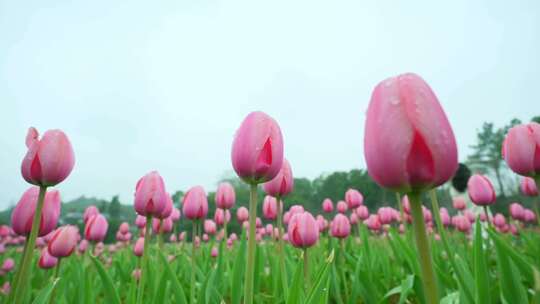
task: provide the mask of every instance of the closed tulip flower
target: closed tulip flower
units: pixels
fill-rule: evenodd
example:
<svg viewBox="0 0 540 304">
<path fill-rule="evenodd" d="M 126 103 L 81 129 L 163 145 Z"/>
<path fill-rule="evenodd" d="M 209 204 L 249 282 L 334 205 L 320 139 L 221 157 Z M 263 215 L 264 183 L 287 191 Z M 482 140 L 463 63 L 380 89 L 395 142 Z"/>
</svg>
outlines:
<svg viewBox="0 0 540 304">
<path fill-rule="evenodd" d="M 276 219 L 278 211 L 277 200 L 275 197 L 268 195 L 264 197 L 263 206 L 263 215 L 266 219 L 271 220 L 272 220 Z"/>
<path fill-rule="evenodd" d="M 2 272 L 7 273 L 11 272 L 13 269 L 15 265 L 15 263 L 13 259 L 12 258 L 8 258 L 2 263 L 1 270 Z"/>
<path fill-rule="evenodd" d="M 462 210 L 466 209 L 466 202 L 464 198 L 462 197 L 454 197 L 453 200 L 453 207 L 457 210 Z"/>
<path fill-rule="evenodd" d="M 443 207 L 443 208 L 440 209 L 440 215 L 441 221 L 444 226 L 449 226 L 451 223 L 450 217 L 447 209 Z"/>
<path fill-rule="evenodd" d="M 456 229 L 464 233 L 469 233 L 471 229 L 471 222 L 466 217 L 462 215 L 458 215 L 455 220 L 454 223 Z"/>
<path fill-rule="evenodd" d="M 84 212 L 83 215 L 83 220 L 85 224 L 93 215 L 96 215 L 100 213 L 97 207 L 93 205 L 87 207 Z"/>
<path fill-rule="evenodd" d="M 204 223 L 204 230 L 206 234 L 212 235 L 216 233 L 217 229 L 216 223 L 212 220 L 205 220 Z"/>
<path fill-rule="evenodd" d="M 496 195 L 493 187 L 490 181 L 486 176 L 476 174 L 471 176 L 468 182 L 468 191 L 471 201 L 477 205 L 484 206 L 494 204 L 496 199 Z"/>
<path fill-rule="evenodd" d="M 292 215 L 296 213 L 303 213 L 305 210 L 303 206 L 299 205 L 294 205 L 289 208 L 289 211 L 291 214 Z"/>
<path fill-rule="evenodd" d="M 369 212 L 368 208 L 364 205 L 362 205 L 357 208 L 356 208 L 355 212 L 360 220 L 362 220 L 362 221 L 368 218 L 369 216 Z"/>
<path fill-rule="evenodd" d="M 524 177 L 521 181 L 520 185 L 521 191 L 524 195 L 533 197 L 538 196 L 539 193 L 536 185 L 534 179 L 533 179 L 529 177 Z"/>
<path fill-rule="evenodd" d="M 354 209 L 358 207 L 363 204 L 363 197 L 361 193 L 358 190 L 354 189 L 350 189 L 346 191 L 345 196 L 345 200 L 348 205 L 349 209 Z"/>
<path fill-rule="evenodd" d="M 70 142 L 66 135 L 60 130 L 47 130 L 40 140 L 38 131 L 33 127 L 28 130 L 26 141 L 26 145 L 28 149 L 27 153 L 24 158 L 22 163 L 21 170 L 22 175 L 27 182 L 39 186 L 53 186 L 61 182 L 67 178 L 73 169 L 75 162 L 74 153 Z"/>
<path fill-rule="evenodd" d="M 251 112 L 245 119 L 236 133 L 233 143 L 231 156 L 233 167 L 239 177 L 249 184 L 257 184 L 272 180 L 279 172 L 282 166 L 283 158 L 283 141 L 281 131 L 276 121 L 266 114 L 262 112 Z"/>
<path fill-rule="evenodd" d="M 327 213 L 331 213 L 333 210 L 333 205 L 332 201 L 328 198 L 324 199 L 322 206 L 323 211 Z"/>
<path fill-rule="evenodd" d="M 249 212 L 248 212 L 247 208 L 246 208 L 242 206 L 237 211 L 237 219 L 239 223 L 242 223 L 248 220 L 249 216 Z"/>
<path fill-rule="evenodd" d="M 173 203 L 172 199 L 168 193 L 166 196 L 167 199 L 166 200 L 165 208 L 160 212 L 155 215 L 156 218 L 163 219 L 167 218 L 172 214 L 173 210 Z"/>
<path fill-rule="evenodd" d="M 407 192 L 433 188 L 444 183 L 453 176 L 458 167 L 456 143 L 452 129 L 442 108 L 436 96 L 426 82 L 416 74 L 404 74 L 383 81 L 374 89 L 368 109 L 365 127 L 364 148 L 366 161 L 369 174 L 379 185 L 402 192 Z"/>
<path fill-rule="evenodd" d="M 12 212 L 11 221 L 13 231 L 18 234 L 27 236 L 30 234 L 32 226 L 32 222 L 37 205 L 39 193 L 39 187 L 30 187 L 23 195 Z M 41 218 L 39 227 L 38 236 L 44 236 L 55 230 L 60 214 L 61 208 L 60 195 L 57 190 L 46 192 L 41 214 Z"/>
<path fill-rule="evenodd" d="M 332 236 L 336 237 L 337 238 L 345 238 L 349 236 L 351 228 L 350 226 L 349 219 L 344 215 L 340 213 L 338 213 L 331 222 L 330 229 Z"/>
<path fill-rule="evenodd" d="M 170 216 L 173 222 L 174 222 L 178 221 L 181 217 L 181 213 L 179 209 L 177 208 L 173 208 L 172 212 Z"/>
<path fill-rule="evenodd" d="M 222 226 L 226 223 L 225 222 L 229 223 L 231 218 L 231 215 L 229 210 L 220 209 L 216 209 L 214 217 L 214 221 L 215 221 L 217 225 Z"/>
<path fill-rule="evenodd" d="M 78 235 L 77 228 L 73 226 L 67 225 L 58 228 L 54 233 L 48 245 L 48 250 L 51 255 L 58 258 L 66 257 L 71 255 L 77 244 Z"/>
<path fill-rule="evenodd" d="M 509 207 L 509 211 L 511 216 L 514 220 L 518 220 L 521 221 L 525 219 L 524 216 L 524 211 L 525 211 L 521 204 L 517 203 L 511 203 Z"/>
<path fill-rule="evenodd" d="M 139 215 L 137 215 L 135 221 L 135 225 L 140 229 L 144 229 L 146 224 L 146 217 Z"/>
<path fill-rule="evenodd" d="M 272 196 L 277 197 L 283 197 L 287 195 L 292 192 L 294 185 L 294 181 L 291 168 L 289 162 L 285 159 L 283 159 L 282 167 L 277 175 L 270 181 L 263 184 L 263 188 L 266 193 Z"/>
<path fill-rule="evenodd" d="M 168 218 L 160 220 L 161 219 L 154 218 L 152 222 L 152 229 L 155 234 L 166 233 L 167 233 L 171 232 L 173 227 L 173 222 L 172 220 L 169 216 Z"/>
<path fill-rule="evenodd" d="M 290 243 L 294 246 L 300 248 L 307 248 L 313 246 L 318 241 L 319 235 L 319 229 L 316 221 L 314 217 L 308 212 L 301 213 L 296 213 L 291 219 L 288 228 L 288 238 Z"/>
<path fill-rule="evenodd" d="M 351 225 L 356 225 L 358 222 L 358 217 L 356 213 L 352 213 L 350 216 L 350 221 Z"/>
<path fill-rule="evenodd" d="M 105 238 L 108 228 L 108 223 L 106 219 L 102 214 L 98 214 L 89 219 L 86 224 L 84 233 L 87 240 L 97 242 L 102 242 Z"/>
<path fill-rule="evenodd" d="M 497 227 L 504 227 L 502 226 L 506 225 L 506 220 L 504 216 L 502 214 L 498 213 L 493 217 L 493 224 Z"/>
<path fill-rule="evenodd" d="M 394 213 L 392 209 L 393 208 L 387 207 L 380 207 L 377 212 L 378 218 L 380 222 L 382 225 L 391 224 L 394 219 Z"/>
<path fill-rule="evenodd" d="M 213 246 L 215 247 L 212 247 L 211 252 L 211 257 L 215 258 L 217 257 L 219 252 L 217 247 Z"/>
<path fill-rule="evenodd" d="M 215 202 L 217 207 L 221 209 L 229 209 L 233 207 L 235 203 L 236 198 L 235 191 L 233 187 L 230 183 L 226 182 L 222 183 L 220 183 L 216 192 L 215 197 Z"/>
<path fill-rule="evenodd" d="M 510 168 L 516 173 L 520 175 L 534 177 L 540 175 L 540 124 L 533 122 L 526 125 L 519 125 L 510 129 L 503 143 L 502 151 L 502 155 Z"/>
<path fill-rule="evenodd" d="M 119 229 L 120 233 L 125 234 L 129 232 L 129 224 L 126 222 L 122 222 L 120 226 L 119 225 Z"/>
<path fill-rule="evenodd" d="M 208 212 L 208 203 L 206 194 L 202 186 L 195 186 L 188 190 L 183 199 L 183 214 L 189 219 L 194 220 L 201 219 L 205 218 Z"/>
<path fill-rule="evenodd" d="M 343 201 L 338 201 L 337 205 L 336 206 L 338 212 L 341 213 L 345 213 L 347 211 L 348 207 L 347 203 Z"/>
<path fill-rule="evenodd" d="M 158 216 L 165 208 L 169 197 L 166 192 L 164 183 L 162 178 L 157 171 L 152 171 L 141 178 L 137 183 L 136 187 L 134 207 L 136 212 L 140 215 L 145 216 L 149 215 Z"/>
<path fill-rule="evenodd" d="M 379 216 L 375 214 L 371 214 L 365 222 L 366 226 L 371 230 L 376 232 L 380 230 L 382 225 L 381 221 Z"/>
<path fill-rule="evenodd" d="M 533 211 L 529 209 L 525 209 L 524 212 L 524 218 L 525 222 L 531 223 L 536 222 L 536 215 Z"/>
<path fill-rule="evenodd" d="M 38 262 L 38 266 L 42 269 L 49 269 L 54 268 L 57 264 L 59 259 L 53 256 L 48 252 L 48 248 L 44 248 L 41 252 L 40 258 L 39 258 Z"/>
<path fill-rule="evenodd" d="M 142 237 L 140 237 L 135 243 L 133 247 L 133 251 L 135 255 L 135 256 L 140 257 L 143 255 L 144 247 L 144 238 Z"/>
</svg>

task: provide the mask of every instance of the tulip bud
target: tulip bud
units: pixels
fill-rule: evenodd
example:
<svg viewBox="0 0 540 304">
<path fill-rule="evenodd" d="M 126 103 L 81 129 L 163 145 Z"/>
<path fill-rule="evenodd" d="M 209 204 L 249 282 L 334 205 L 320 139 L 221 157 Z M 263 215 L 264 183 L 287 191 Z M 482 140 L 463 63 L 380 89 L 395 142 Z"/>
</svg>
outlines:
<svg viewBox="0 0 540 304">
<path fill-rule="evenodd" d="M 239 223 L 242 223 L 248 220 L 249 216 L 249 211 L 244 207 L 240 207 L 237 211 L 237 219 Z"/>
<path fill-rule="evenodd" d="M 93 216 L 87 221 L 84 233 L 87 240 L 97 242 L 102 242 L 105 238 L 108 228 L 108 223 L 106 219 L 102 214 L 98 214 Z"/>
<path fill-rule="evenodd" d="M 327 213 L 331 213 L 333 210 L 333 205 L 332 201 L 329 198 L 325 198 L 322 204 L 323 211 Z"/>
<path fill-rule="evenodd" d="M 476 174 L 471 176 L 468 182 L 468 191 L 471 201 L 477 205 L 484 206 L 490 205 L 495 203 L 496 197 L 494 189 L 490 181 L 486 176 Z"/>
<path fill-rule="evenodd" d="M 271 180 L 263 184 L 263 188 L 265 192 L 269 195 L 276 197 L 283 197 L 287 195 L 292 192 L 294 185 L 294 181 L 291 168 L 288 161 L 285 159 L 283 159 L 282 167 L 277 175 Z"/>
<path fill-rule="evenodd" d="M 503 143 L 502 152 L 502 156 L 509 166 L 515 173 L 526 176 L 534 177 L 540 175 L 540 124 L 533 122 L 526 125 L 519 125 L 510 129 Z"/>
<path fill-rule="evenodd" d="M 74 153 L 70 142 L 66 135 L 60 130 L 47 130 L 40 140 L 38 131 L 33 127 L 28 130 L 26 140 L 26 144 L 28 151 L 23 160 L 21 167 L 21 174 L 28 183 L 40 186 L 53 186 L 61 182 L 67 178 L 73 169 L 75 161 Z"/>
<path fill-rule="evenodd" d="M 415 190 L 429 189 L 443 184 L 453 176 L 458 167 L 457 156 L 457 149 L 453 132 L 444 112 L 437 98 L 427 83 L 420 76 L 413 74 L 404 74 L 383 81 L 374 89 L 368 109 L 365 127 L 364 147 L 366 161 L 369 175 L 381 186 L 406 193 Z"/>
<path fill-rule="evenodd" d="M 380 230 L 382 225 L 378 215 L 374 214 L 373 214 L 368 217 L 368 218 L 365 222 L 365 223 L 368 228 L 369 229 L 376 232 Z"/>
<path fill-rule="evenodd" d="M 502 214 L 498 213 L 494 216 L 493 220 L 493 224 L 497 227 L 504 227 L 502 226 L 506 225 L 506 220 L 504 216 Z"/>
<path fill-rule="evenodd" d="M 263 206 L 263 215 L 266 219 L 270 220 L 274 220 L 277 216 L 278 211 L 277 200 L 275 197 L 268 195 L 264 197 Z"/>
<path fill-rule="evenodd" d="M 368 208 L 364 205 L 361 205 L 357 208 L 356 208 L 355 212 L 360 220 L 366 220 L 369 216 L 369 212 Z"/>
<path fill-rule="evenodd" d="M 172 212 L 170 216 L 173 222 L 174 222 L 178 221 L 181 217 L 181 213 L 179 209 L 177 208 L 173 208 Z"/>
<path fill-rule="evenodd" d="M 343 201 L 338 201 L 337 205 L 337 209 L 339 213 L 345 213 L 347 211 L 348 207 L 347 203 Z"/>
<path fill-rule="evenodd" d="M 338 213 L 334 218 L 331 223 L 330 229 L 331 231 L 332 236 L 339 238 L 346 238 L 350 233 L 350 228 L 351 230 L 350 224 L 348 218 L 344 215 L 340 213 Z"/>
<path fill-rule="evenodd" d="M 85 224 L 93 215 L 95 215 L 99 214 L 99 211 L 97 207 L 93 205 L 92 205 L 88 207 L 87 207 L 84 212 L 83 215 L 83 220 Z"/>
<path fill-rule="evenodd" d="M 157 218 L 154 218 L 152 222 L 152 228 L 155 234 L 167 233 L 171 232 L 173 227 L 173 223 L 172 219 L 169 217 L 167 218 L 162 220 Z"/>
<path fill-rule="evenodd" d="M 120 233 L 125 234 L 129 232 L 129 224 L 127 222 L 123 222 L 119 227 L 119 229 Z"/>
<path fill-rule="evenodd" d="M 44 248 L 41 252 L 41 254 L 38 262 L 38 266 L 43 269 L 47 269 L 54 268 L 57 264 L 59 259 L 49 254 L 48 248 Z"/>
<path fill-rule="evenodd" d="M 77 244 L 77 240 L 78 234 L 77 230 L 74 226 L 66 225 L 58 228 L 54 233 L 48 245 L 48 250 L 51 255 L 58 258 L 70 256 Z"/>
<path fill-rule="evenodd" d="M 314 217 L 308 212 L 301 213 L 297 213 L 293 215 L 288 226 L 288 238 L 291 244 L 296 247 L 301 248 L 307 248 L 312 246 L 318 241 L 319 237 L 319 231 L 317 223 Z"/>
<path fill-rule="evenodd" d="M 156 218 L 163 219 L 167 218 L 172 214 L 173 208 L 173 203 L 172 199 L 168 193 L 166 196 L 166 201 L 165 208 L 159 213 L 155 215 Z"/>
<path fill-rule="evenodd" d="M 528 177 L 524 177 L 521 181 L 520 187 L 522 192 L 524 195 L 533 197 L 538 196 L 539 193 L 535 182 L 533 178 Z"/>
<path fill-rule="evenodd" d="M 345 194 L 345 200 L 348 205 L 349 209 L 354 209 L 358 207 L 363 204 L 363 197 L 361 193 L 358 190 L 354 189 L 348 189 Z"/>
<path fill-rule="evenodd" d="M 136 212 L 140 215 L 144 216 L 148 215 L 159 216 L 165 207 L 166 207 L 169 197 L 166 192 L 164 183 L 162 178 L 157 171 L 152 171 L 141 178 L 137 183 L 136 187 L 134 207 Z"/>
<path fill-rule="evenodd" d="M 140 237 L 135 243 L 133 247 L 133 251 L 135 255 L 135 256 L 140 257 L 143 255 L 144 249 L 144 238 L 142 237 Z"/>
<path fill-rule="evenodd" d="M 144 229 L 146 225 L 146 217 L 139 215 L 136 216 L 135 225 L 140 229 Z"/>
<path fill-rule="evenodd" d="M 233 187 L 230 183 L 226 182 L 222 183 L 220 183 L 216 192 L 215 197 L 215 202 L 217 207 L 221 209 L 229 209 L 233 207 L 236 199 L 235 192 L 234 188 Z"/>
<path fill-rule="evenodd" d="M 216 247 L 212 247 L 211 251 L 211 255 L 214 259 L 215 258 L 218 256 L 218 249 Z"/>
<path fill-rule="evenodd" d="M 233 167 L 239 177 L 247 183 L 254 184 L 263 183 L 272 179 L 277 175 L 281 168 L 283 160 L 283 141 L 281 131 L 274 119 L 262 112 L 252 112 L 246 117 L 237 131 L 233 143 L 231 156 Z"/>
<path fill-rule="evenodd" d="M 3 263 L 1 267 L 1 271 L 5 273 L 8 273 L 12 271 L 15 265 L 14 260 L 11 258 L 7 258 Z"/>
<path fill-rule="evenodd" d="M 453 200 L 453 207 L 457 210 L 462 210 L 466 209 L 466 202 L 464 198 L 462 197 L 454 197 Z"/>
<path fill-rule="evenodd" d="M 518 203 L 511 203 L 509 207 L 509 211 L 511 216 L 514 220 L 518 220 L 521 221 L 525 219 L 524 216 L 524 208 Z"/>
<path fill-rule="evenodd" d="M 28 236 L 31 231 L 33 218 L 37 204 L 39 193 L 39 187 L 30 187 L 23 195 L 12 212 L 11 221 L 14 232 L 20 235 Z M 60 195 L 57 189 L 46 193 L 42 210 L 38 236 L 43 236 L 48 234 L 55 229 L 60 215 L 61 204 L 60 201 Z"/>
<path fill-rule="evenodd" d="M 220 208 L 216 209 L 214 217 L 214 222 L 215 220 L 216 224 L 221 226 L 225 224 L 225 220 L 228 224 L 230 221 L 231 215 L 229 210 L 219 209 Z"/>
<path fill-rule="evenodd" d="M 212 220 L 205 220 L 204 223 L 204 230 L 206 234 L 212 235 L 216 233 L 217 229 L 216 223 Z"/>
<path fill-rule="evenodd" d="M 188 190 L 183 199 L 183 214 L 189 219 L 193 220 L 198 219 L 202 219 L 206 217 L 208 210 L 208 206 L 207 197 L 205 192 L 202 186 L 195 186 Z"/>
</svg>

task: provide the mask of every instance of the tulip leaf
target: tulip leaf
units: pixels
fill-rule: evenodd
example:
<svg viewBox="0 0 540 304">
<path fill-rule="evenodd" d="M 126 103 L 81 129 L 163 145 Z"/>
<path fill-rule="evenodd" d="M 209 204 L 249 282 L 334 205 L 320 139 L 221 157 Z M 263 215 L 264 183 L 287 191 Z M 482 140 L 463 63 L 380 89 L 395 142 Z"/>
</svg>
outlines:
<svg viewBox="0 0 540 304">
<path fill-rule="evenodd" d="M 323 265 L 318 272 L 315 278 L 314 284 L 309 293 L 308 294 L 307 299 L 305 303 L 312 304 L 320 303 L 320 299 L 328 296 L 329 291 L 328 290 L 329 279 L 328 279 L 330 267 L 332 265 L 334 258 L 334 251 L 332 251 L 327 259 Z"/>
<path fill-rule="evenodd" d="M 54 290 L 58 285 L 60 278 L 58 278 L 53 281 L 47 284 L 38 294 L 32 303 L 35 304 L 45 304 L 49 303 L 50 299 L 51 296 Z"/>
<path fill-rule="evenodd" d="M 94 264 L 97 270 L 104 288 L 104 293 L 106 300 L 107 298 L 107 303 L 120 304 L 120 299 L 117 291 L 114 286 L 113 282 L 111 278 L 104 268 L 100 261 L 94 256 L 90 256 L 92 261 Z"/>
<path fill-rule="evenodd" d="M 183 287 L 182 286 L 179 282 L 177 277 L 175 274 L 172 270 L 168 262 L 163 253 L 164 252 L 158 251 L 159 252 L 159 256 L 165 272 L 167 275 L 172 286 L 172 291 L 173 289 L 175 299 L 175 303 L 183 304 L 187 304 L 187 302 Z"/>
<path fill-rule="evenodd" d="M 483 248 L 482 227 L 479 220 L 477 219 L 475 227 L 475 233 L 473 247 L 474 265 L 475 287 L 475 303 L 491 303 L 489 290 L 489 275 L 486 262 L 486 254 Z"/>
<path fill-rule="evenodd" d="M 232 281 L 231 294 L 231 303 L 236 304 L 240 304 L 242 292 L 243 292 L 242 288 L 242 284 L 245 268 L 244 270 L 245 265 L 246 243 L 246 233 L 242 233 L 241 243 L 238 249 L 233 269 Z"/>
<path fill-rule="evenodd" d="M 297 264 L 289 292 L 287 300 L 287 304 L 294 304 L 299 303 L 301 302 L 302 294 L 304 289 L 303 270 L 303 262 L 304 261 L 300 260 Z"/>
</svg>

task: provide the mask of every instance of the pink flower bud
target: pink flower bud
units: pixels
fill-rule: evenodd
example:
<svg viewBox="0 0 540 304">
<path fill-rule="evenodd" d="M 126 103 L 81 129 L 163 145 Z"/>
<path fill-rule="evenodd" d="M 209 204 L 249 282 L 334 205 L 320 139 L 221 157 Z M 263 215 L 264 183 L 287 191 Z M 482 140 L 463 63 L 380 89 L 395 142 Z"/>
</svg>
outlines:
<svg viewBox="0 0 540 304">
<path fill-rule="evenodd" d="M 96 242 L 100 242 L 104 240 L 107 233 L 108 227 L 108 223 L 106 219 L 102 214 L 98 214 L 93 216 L 87 221 L 84 233 L 87 240 Z"/>
<path fill-rule="evenodd" d="M 301 248 L 307 248 L 312 246 L 318 241 L 319 237 L 319 231 L 317 223 L 314 217 L 308 212 L 301 213 L 297 213 L 293 215 L 288 226 L 288 238 L 291 244 L 296 247 Z"/>
<path fill-rule="evenodd" d="M 502 214 L 498 213 L 494 216 L 493 220 L 493 224 L 497 227 L 504 227 L 502 226 L 506 225 L 506 220 L 504 216 Z"/>
<path fill-rule="evenodd" d="M 71 172 L 75 163 L 74 153 L 70 142 L 66 135 L 60 130 L 47 130 L 40 140 L 38 131 L 33 127 L 28 130 L 26 140 L 26 144 L 28 151 L 23 160 L 21 167 L 21 171 L 22 175 L 27 182 L 36 185 L 49 186 L 53 186 L 65 180 Z"/>
<path fill-rule="evenodd" d="M 466 209 L 466 202 L 464 198 L 460 196 L 461 197 L 454 197 L 453 200 L 453 207 L 457 210 L 462 210 Z"/>
<path fill-rule="evenodd" d="M 80 241 L 78 248 L 79 252 L 82 253 L 86 252 L 86 251 L 88 247 L 88 241 L 85 239 L 84 239 Z"/>
<path fill-rule="evenodd" d="M 365 222 L 366 226 L 371 230 L 377 232 L 381 229 L 382 225 L 378 215 L 374 214 L 371 214 Z"/>
<path fill-rule="evenodd" d="M 173 208 L 173 203 L 172 199 L 168 193 L 167 192 L 166 198 L 166 202 L 165 207 L 162 211 L 155 215 L 156 218 L 163 219 L 167 218 L 172 214 Z"/>
<path fill-rule="evenodd" d="M 276 197 L 284 197 L 292 192 L 294 185 L 294 181 L 291 168 L 288 161 L 285 159 L 283 159 L 282 167 L 277 175 L 271 180 L 263 184 L 263 188 L 265 192 L 269 195 Z"/>
<path fill-rule="evenodd" d="M 225 224 L 225 220 L 228 224 L 230 222 L 231 216 L 230 211 L 217 208 L 215 212 L 214 219 L 217 225 L 222 226 Z"/>
<path fill-rule="evenodd" d="M 215 195 L 215 202 L 217 207 L 221 209 L 229 209 L 233 207 L 235 203 L 236 198 L 235 191 L 233 187 L 230 183 L 226 182 L 224 182 L 219 184 L 218 188 Z"/>
<path fill-rule="evenodd" d="M 125 234 L 129 232 L 129 224 L 126 222 L 122 222 L 120 226 L 119 227 L 119 232 L 123 234 Z"/>
<path fill-rule="evenodd" d="M 345 213 L 347 211 L 348 207 L 347 203 L 343 201 L 338 201 L 337 206 L 337 211 L 340 213 Z"/>
<path fill-rule="evenodd" d="M 239 177 L 249 184 L 262 183 L 272 180 L 279 172 L 282 166 L 283 158 L 283 141 L 281 131 L 274 119 L 262 112 L 252 112 L 246 117 L 237 131 L 233 143 L 231 156 L 233 167 Z"/>
<path fill-rule="evenodd" d="M 178 221 L 181 217 L 181 213 L 179 209 L 177 208 L 173 208 L 172 212 L 170 216 L 173 222 L 174 222 Z"/>
<path fill-rule="evenodd" d="M 57 264 L 59 259 L 49 254 L 48 248 L 44 248 L 41 252 L 41 254 L 38 262 L 38 266 L 42 269 L 47 269 L 54 268 Z"/>
<path fill-rule="evenodd" d="M 503 157 L 511 169 L 518 174 L 533 177 L 540 174 L 540 124 L 533 122 L 526 125 L 519 125 L 510 129 L 503 143 L 502 152 Z"/>
<path fill-rule="evenodd" d="M 83 220 L 85 224 L 93 215 L 96 215 L 100 213 L 97 207 L 93 205 L 87 207 L 84 212 L 83 215 Z"/>
<path fill-rule="evenodd" d="M 140 215 L 144 216 L 149 215 L 157 216 L 165 209 L 169 195 L 166 192 L 164 183 L 162 178 L 157 171 L 152 171 L 144 176 L 137 182 L 136 186 L 134 207 L 136 212 Z"/>
<path fill-rule="evenodd" d="M 420 76 L 413 74 L 404 74 L 383 81 L 377 85 L 372 94 L 371 101 L 368 108 L 365 127 L 364 148 L 368 173 L 379 185 L 402 192 L 432 188 L 443 184 L 453 176 L 458 167 L 456 143 L 452 129 L 442 108 L 437 98 L 427 83 Z"/>
<path fill-rule="evenodd" d="M 496 197 L 494 189 L 490 181 L 487 177 L 483 175 L 476 174 L 471 176 L 468 182 L 468 191 L 471 201 L 477 205 L 484 206 L 494 204 L 496 200 Z"/>
<path fill-rule="evenodd" d="M 77 244 L 78 233 L 76 227 L 68 225 L 57 228 L 48 244 L 48 250 L 51 255 L 58 258 L 70 256 Z"/>
<path fill-rule="evenodd" d="M 211 255 L 214 259 L 215 258 L 218 256 L 218 251 L 217 247 L 212 247 L 211 251 Z"/>
<path fill-rule="evenodd" d="M 11 272 L 13 269 L 15 265 L 14 260 L 11 258 L 7 258 L 3 263 L 1 267 L 2 272 L 7 273 Z"/>
<path fill-rule="evenodd" d="M 239 223 L 242 223 L 248 220 L 249 216 L 249 212 L 246 207 L 241 206 L 237 211 L 237 219 Z"/>
<path fill-rule="evenodd" d="M 204 229 L 205 233 L 206 233 L 210 235 L 214 235 L 216 233 L 217 229 L 216 223 L 212 220 L 205 220 L 204 223 Z"/>
<path fill-rule="evenodd" d="M 173 222 L 171 218 L 169 216 L 168 218 L 161 220 L 157 218 L 153 218 L 152 225 L 153 232 L 156 234 L 168 233 L 172 231 L 173 226 Z"/>
<path fill-rule="evenodd" d="M 349 209 L 354 209 L 358 207 L 363 204 L 363 197 L 361 193 L 358 190 L 354 189 L 348 189 L 345 194 L 345 200 L 348 205 Z"/>
<path fill-rule="evenodd" d="M 528 177 L 524 177 L 521 181 L 520 187 L 522 192 L 524 195 L 533 197 L 538 196 L 539 193 L 535 182 L 533 178 Z"/>
<path fill-rule="evenodd" d="M 531 223 L 535 223 L 536 221 L 536 215 L 533 211 L 529 209 L 525 209 L 524 212 L 524 218 L 526 222 Z"/>
<path fill-rule="evenodd" d="M 269 195 L 268 195 L 264 197 L 263 206 L 263 215 L 266 219 L 270 220 L 274 220 L 277 216 L 278 211 L 277 200 L 276 198 Z"/>
<path fill-rule="evenodd" d="M 39 193 L 39 187 L 31 187 L 24 193 L 14 209 L 11 216 L 12 228 L 16 234 L 28 236 L 31 231 L 33 218 L 37 204 Z M 53 190 L 46 193 L 42 210 L 38 236 L 43 236 L 48 234 L 54 230 L 57 224 L 60 214 L 61 205 L 60 200 L 60 195 L 57 190 Z"/>
<path fill-rule="evenodd" d="M 137 240 L 133 247 L 133 251 L 135 255 L 135 256 L 140 257 L 143 255 L 144 249 L 144 238 L 142 237 L 138 239 Z"/>
<path fill-rule="evenodd" d="M 355 212 L 360 220 L 362 220 L 362 221 L 368 218 L 369 216 L 369 212 L 368 208 L 364 205 L 362 205 L 357 208 L 356 208 Z"/>
<path fill-rule="evenodd" d="M 183 213 L 185 217 L 192 220 L 205 218 L 208 212 L 208 203 L 206 194 L 202 186 L 195 186 L 188 190 L 183 199 Z"/>
<path fill-rule="evenodd" d="M 138 215 L 136 216 L 135 225 L 140 229 L 144 229 L 146 225 L 146 217 L 144 216 Z"/>
<path fill-rule="evenodd" d="M 390 223 L 394 220 L 394 216 L 392 208 L 388 207 L 381 207 L 377 212 L 378 218 L 381 224 L 383 225 L 392 224 Z"/>
<path fill-rule="evenodd" d="M 323 211 L 327 213 L 331 213 L 333 210 L 333 205 L 332 201 L 329 198 L 325 198 L 322 204 Z"/>
<path fill-rule="evenodd" d="M 348 218 L 344 215 L 340 213 L 337 213 L 331 223 L 330 228 L 332 236 L 338 238 L 347 238 L 350 233 L 350 228 L 351 230 L 350 224 Z"/>
<path fill-rule="evenodd" d="M 518 203 L 511 203 L 509 207 L 509 211 L 511 216 L 514 220 L 518 220 L 521 221 L 525 219 L 524 216 L 524 208 Z"/>
</svg>

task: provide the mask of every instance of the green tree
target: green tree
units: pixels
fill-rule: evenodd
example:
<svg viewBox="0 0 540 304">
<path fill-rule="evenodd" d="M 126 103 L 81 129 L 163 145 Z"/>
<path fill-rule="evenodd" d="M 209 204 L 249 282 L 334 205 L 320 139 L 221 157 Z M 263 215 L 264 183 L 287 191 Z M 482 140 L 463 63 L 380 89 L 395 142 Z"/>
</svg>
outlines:
<svg viewBox="0 0 540 304">
<path fill-rule="evenodd" d="M 112 199 L 109 205 L 108 209 L 108 213 L 111 219 L 118 219 L 120 214 L 121 208 L 121 204 L 120 204 L 118 195 L 115 195 Z"/>
</svg>

